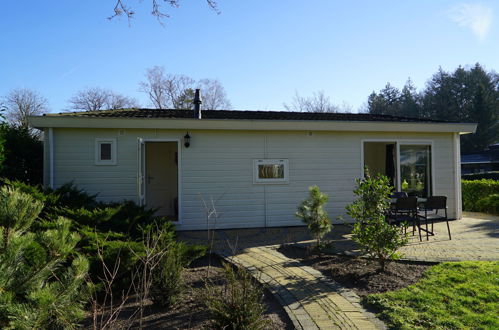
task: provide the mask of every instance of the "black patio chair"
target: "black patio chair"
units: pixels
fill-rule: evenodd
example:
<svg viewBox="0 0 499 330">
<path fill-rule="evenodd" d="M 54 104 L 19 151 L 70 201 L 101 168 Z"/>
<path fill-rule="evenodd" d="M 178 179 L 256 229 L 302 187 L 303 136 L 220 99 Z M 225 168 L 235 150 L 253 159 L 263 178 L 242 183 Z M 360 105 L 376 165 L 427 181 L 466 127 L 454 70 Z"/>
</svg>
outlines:
<svg viewBox="0 0 499 330">
<path fill-rule="evenodd" d="M 404 192 L 395 191 L 391 193 L 390 198 L 395 198 L 408 197 L 407 193 L 405 192 Z"/>
<path fill-rule="evenodd" d="M 420 241 L 422 240 L 421 233 L 420 223 L 419 222 L 417 204 L 418 206 L 417 197 L 399 197 L 390 209 L 386 219 L 387 219 L 388 223 L 395 225 L 400 225 L 406 223 L 412 223 L 413 231 L 413 235 L 417 225 L 419 234 Z M 406 227 L 403 229 L 406 230 Z"/>
<path fill-rule="evenodd" d="M 447 213 L 447 203 L 446 205 L 447 197 L 445 196 L 432 196 L 427 198 L 427 200 L 420 209 L 419 211 L 418 217 L 425 220 L 427 237 L 427 241 L 429 235 L 434 235 L 434 222 L 446 221 L 449 236 L 449 240 L 451 240 L 451 235 L 449 223 Z M 431 223 L 431 231 L 428 230 L 428 221 L 432 222 Z M 443 213 L 439 214 L 439 211 L 443 211 Z"/>
</svg>

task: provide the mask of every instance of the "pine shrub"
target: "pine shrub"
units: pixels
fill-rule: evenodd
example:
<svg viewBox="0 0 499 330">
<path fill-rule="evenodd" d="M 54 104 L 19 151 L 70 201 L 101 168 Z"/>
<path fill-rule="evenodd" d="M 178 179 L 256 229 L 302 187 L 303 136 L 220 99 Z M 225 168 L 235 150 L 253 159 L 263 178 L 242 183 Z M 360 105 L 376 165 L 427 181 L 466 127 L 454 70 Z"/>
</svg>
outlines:
<svg viewBox="0 0 499 330">
<path fill-rule="evenodd" d="M 0 328 L 39 329 L 67 329 L 76 328 L 78 322 L 84 315 L 84 304 L 88 301 L 90 288 L 86 280 L 89 266 L 87 258 L 74 251 L 80 236 L 72 231 L 70 221 L 63 218 L 53 219 L 53 229 L 32 231 L 32 226 L 43 208 L 43 203 L 18 190 L 4 186 L 0 190 Z"/>
<path fill-rule="evenodd" d="M 254 330 L 265 329 L 269 322 L 264 318 L 263 293 L 262 289 L 245 269 L 241 268 L 234 269 L 228 264 L 223 264 L 226 283 L 221 290 L 213 285 L 207 285 L 204 299 L 213 321 L 212 327 L 217 329 L 238 330 Z"/>
<path fill-rule="evenodd" d="M 305 223 L 315 239 L 317 243 L 317 247 L 321 245 L 321 240 L 332 228 L 331 222 L 326 211 L 324 210 L 324 206 L 328 200 L 328 195 L 321 192 L 318 186 L 311 186 L 309 189 L 309 197 L 300 204 L 295 215 L 300 218 Z"/>
</svg>

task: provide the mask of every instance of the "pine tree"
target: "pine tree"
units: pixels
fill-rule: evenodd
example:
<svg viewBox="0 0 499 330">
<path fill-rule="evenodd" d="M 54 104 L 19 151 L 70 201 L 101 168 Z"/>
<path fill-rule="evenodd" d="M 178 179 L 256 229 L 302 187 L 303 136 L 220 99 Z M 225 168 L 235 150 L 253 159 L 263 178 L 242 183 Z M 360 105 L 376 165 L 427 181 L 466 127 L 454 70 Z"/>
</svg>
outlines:
<svg viewBox="0 0 499 330">
<path fill-rule="evenodd" d="M 88 260 L 73 250 L 79 240 L 78 235 L 70 230 L 70 221 L 63 218 L 53 220 L 51 229 L 36 231 L 31 230 L 43 207 L 43 203 L 35 200 L 29 195 L 5 186 L 0 189 L 0 328 L 31 329 L 65 329 L 76 328 L 78 322 L 84 315 L 84 304 L 88 299 L 89 287 L 86 281 L 88 270 Z"/>
</svg>

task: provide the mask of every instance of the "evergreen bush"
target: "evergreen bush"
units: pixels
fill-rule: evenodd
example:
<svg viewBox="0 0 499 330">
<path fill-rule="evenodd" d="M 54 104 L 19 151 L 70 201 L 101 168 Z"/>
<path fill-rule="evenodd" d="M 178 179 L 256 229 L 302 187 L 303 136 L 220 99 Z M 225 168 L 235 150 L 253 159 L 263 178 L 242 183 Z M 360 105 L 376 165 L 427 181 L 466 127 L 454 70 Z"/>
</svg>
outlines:
<svg viewBox="0 0 499 330">
<path fill-rule="evenodd" d="M 359 244 L 365 253 L 372 258 L 377 260 L 383 272 L 385 269 L 385 265 L 387 260 L 398 258 L 397 250 L 408 242 L 407 236 L 401 234 L 400 229 L 391 225 L 386 221 L 385 217 L 390 205 L 390 196 L 392 189 L 386 176 L 380 175 L 371 176 L 367 168 L 365 169 L 365 178 L 356 180 L 357 186 L 353 193 L 359 197 L 353 203 L 347 206 L 347 214 L 356 220 L 352 232 L 352 239 Z"/>
<path fill-rule="evenodd" d="M 268 321 L 264 317 L 264 309 L 262 301 L 263 297 L 263 290 L 245 269 L 239 267 L 235 270 L 228 264 L 223 264 L 226 283 L 222 289 L 218 289 L 213 285 L 207 285 L 204 300 L 213 320 L 212 327 L 216 329 L 239 330 L 258 330 L 263 329 L 268 325 Z"/>
<path fill-rule="evenodd" d="M 175 232 L 172 224 L 168 222 L 162 224 L 159 230 L 155 230 L 153 238 L 159 242 L 158 249 L 163 252 L 159 266 L 153 273 L 151 291 L 151 298 L 155 304 L 164 307 L 169 307 L 173 305 L 185 288 L 182 276 L 183 269 L 189 265 L 194 260 L 202 256 L 206 253 L 206 247 L 197 245 L 188 245 L 182 242 L 177 242 Z M 156 226 L 149 226 L 149 230 L 154 227 Z"/>
<path fill-rule="evenodd" d="M 315 239 L 317 243 L 317 247 L 321 245 L 321 240 L 332 228 L 331 222 L 326 211 L 324 210 L 324 206 L 328 200 L 328 195 L 321 192 L 318 186 L 311 186 L 309 189 L 309 197 L 300 204 L 295 215 L 300 218 L 305 223 Z"/>
<path fill-rule="evenodd" d="M 89 266 L 88 261 L 84 256 L 76 252 L 75 248 L 79 240 L 79 235 L 71 230 L 71 222 L 61 217 L 54 219 L 52 229 L 33 231 L 32 226 L 43 208 L 43 203 L 18 190 L 5 186 L 0 188 L 0 328 L 31 329 L 68 329 L 75 328 L 84 315 L 84 306 L 89 297 L 90 288 L 86 280 Z"/>
</svg>

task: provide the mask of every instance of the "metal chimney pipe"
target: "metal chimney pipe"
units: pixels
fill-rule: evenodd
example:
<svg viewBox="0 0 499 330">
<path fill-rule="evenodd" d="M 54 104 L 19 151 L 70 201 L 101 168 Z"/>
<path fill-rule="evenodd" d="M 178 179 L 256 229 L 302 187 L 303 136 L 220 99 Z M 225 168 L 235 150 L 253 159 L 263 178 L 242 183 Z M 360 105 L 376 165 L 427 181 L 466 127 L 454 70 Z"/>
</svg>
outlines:
<svg viewBox="0 0 499 330">
<path fill-rule="evenodd" d="M 200 106 L 202 103 L 200 92 L 200 89 L 196 89 L 195 92 L 195 96 L 193 101 L 194 107 L 194 118 L 202 119 L 201 118 L 201 110 Z"/>
</svg>

